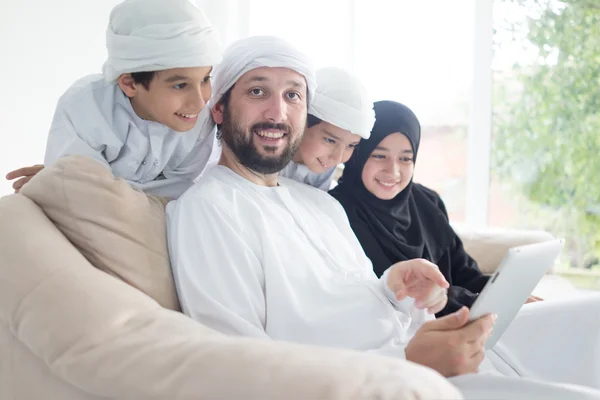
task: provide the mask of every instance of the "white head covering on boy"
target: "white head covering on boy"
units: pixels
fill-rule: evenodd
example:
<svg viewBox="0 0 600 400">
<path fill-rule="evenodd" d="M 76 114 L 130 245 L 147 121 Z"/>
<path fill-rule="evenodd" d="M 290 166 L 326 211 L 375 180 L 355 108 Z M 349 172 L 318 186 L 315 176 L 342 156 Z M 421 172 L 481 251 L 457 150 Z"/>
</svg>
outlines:
<svg viewBox="0 0 600 400">
<path fill-rule="evenodd" d="M 320 68 L 316 73 L 317 89 L 313 101 L 310 103 L 308 113 L 320 119 L 333 125 L 359 135 L 368 140 L 375 121 L 375 115 L 372 101 L 368 94 L 366 89 L 356 77 L 343 69 L 332 67 Z"/>
<path fill-rule="evenodd" d="M 122 73 L 145 72 L 179 68 L 213 66 L 219 63 L 222 58 L 221 46 L 216 31 L 201 9 L 189 0 L 126 0 L 112 9 L 106 33 L 106 44 L 108 52 L 108 58 L 103 66 L 103 73 L 107 82 L 114 82 Z"/>
</svg>

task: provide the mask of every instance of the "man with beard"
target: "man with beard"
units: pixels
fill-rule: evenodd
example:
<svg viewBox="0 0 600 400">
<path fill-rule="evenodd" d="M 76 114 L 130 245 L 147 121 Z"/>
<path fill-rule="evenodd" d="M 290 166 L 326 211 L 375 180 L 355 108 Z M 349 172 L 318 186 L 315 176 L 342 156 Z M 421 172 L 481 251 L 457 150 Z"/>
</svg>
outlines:
<svg viewBox="0 0 600 400">
<path fill-rule="evenodd" d="M 308 105 L 314 90 L 315 73 L 304 56 L 284 41 L 270 37 L 255 37 L 240 41 L 228 49 L 214 76 L 214 95 L 210 103 L 213 123 L 217 124 L 222 147 L 219 165 L 207 170 L 199 181 L 176 202 L 169 205 L 169 244 L 175 278 L 184 312 L 222 332 L 305 342 L 304 335 L 314 335 L 314 343 L 367 350 L 381 347 L 383 352 L 397 352 L 403 357 L 406 336 L 446 305 L 447 283 L 437 268 L 431 263 L 405 263 L 380 280 L 375 277 L 369 262 L 348 224 L 342 207 L 327 193 L 302 183 L 278 176 L 278 172 L 288 164 L 301 141 L 306 127 Z M 322 327 L 295 321 L 298 338 L 280 336 L 278 320 L 291 308 L 298 307 L 298 316 L 322 323 Z M 319 331 L 350 327 L 364 316 L 365 328 L 358 336 L 363 343 L 357 346 L 345 332 L 336 343 Z M 240 289 L 241 298 L 219 299 L 216 295 Z M 265 332 L 267 308 L 273 319 L 272 331 Z M 353 305 L 355 312 L 334 314 L 339 306 L 343 310 Z M 295 282 L 307 279 L 312 282 L 308 288 Z M 396 301 L 409 295 L 411 300 Z"/>
<path fill-rule="evenodd" d="M 445 306 L 447 283 L 435 265 L 423 260 L 411 260 L 393 264 L 379 280 L 351 228 L 341 205 L 324 191 L 277 175 L 290 161 L 306 127 L 307 107 L 314 92 L 314 72 L 302 54 L 285 42 L 272 37 L 254 37 L 237 42 L 225 52 L 223 65 L 216 68 L 211 102 L 212 124 L 217 124 L 223 148 L 219 164 L 205 172 L 198 182 L 168 208 L 168 239 L 173 272 L 182 309 L 190 317 L 225 334 L 352 349 L 404 359 L 435 369 L 463 391 L 466 398 L 489 399 L 555 398 L 600 399 L 600 393 L 590 389 L 501 376 L 488 359 L 482 366 L 485 340 L 491 332 L 494 319 L 491 314 L 468 324 L 469 312 L 465 309 L 436 320 L 433 314 Z"/>
</svg>

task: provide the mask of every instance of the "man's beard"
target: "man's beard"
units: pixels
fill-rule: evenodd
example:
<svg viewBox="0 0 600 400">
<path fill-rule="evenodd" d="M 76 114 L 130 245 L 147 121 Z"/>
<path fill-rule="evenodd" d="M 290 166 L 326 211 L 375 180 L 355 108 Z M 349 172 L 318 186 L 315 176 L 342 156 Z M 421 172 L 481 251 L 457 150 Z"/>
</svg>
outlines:
<svg viewBox="0 0 600 400">
<path fill-rule="evenodd" d="M 226 105 L 223 114 L 223 122 L 220 127 L 221 138 L 231 150 L 241 164 L 247 168 L 257 173 L 266 175 L 276 173 L 282 170 L 292 159 L 301 142 L 301 136 L 293 142 L 291 142 L 292 132 L 291 126 L 284 124 L 278 124 L 267 122 L 263 122 L 254 124 L 250 127 L 249 132 L 245 130 L 240 121 L 234 118 Z M 261 154 L 254 144 L 254 132 L 258 130 L 265 130 L 267 129 L 278 129 L 284 132 L 287 139 L 287 145 L 280 155 L 265 156 Z M 268 152 L 275 153 L 279 147 L 270 146 L 262 147 Z"/>
</svg>

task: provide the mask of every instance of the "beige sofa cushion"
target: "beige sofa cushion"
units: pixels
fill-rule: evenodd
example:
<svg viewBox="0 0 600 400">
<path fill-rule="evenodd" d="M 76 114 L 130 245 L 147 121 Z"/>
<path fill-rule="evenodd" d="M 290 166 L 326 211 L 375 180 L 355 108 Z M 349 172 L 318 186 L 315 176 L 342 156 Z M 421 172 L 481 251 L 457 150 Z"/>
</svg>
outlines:
<svg viewBox="0 0 600 400">
<path fill-rule="evenodd" d="M 180 310 L 176 293 L 167 250 L 166 231 L 165 200 L 133 189 L 124 180 L 115 178 L 111 172 L 100 163 L 90 158 L 79 156 L 72 156 L 61 159 L 54 165 L 41 171 L 21 190 L 21 194 L 33 200 L 59 229 L 94 266 L 119 278 L 153 298 L 163 307 L 174 310 Z"/>
<path fill-rule="evenodd" d="M 459 399 L 461 395 L 454 386 L 433 371 L 406 361 L 356 352 L 296 345 L 286 343 L 225 336 L 207 328 L 180 313 L 161 308 L 156 302 L 118 279 L 94 268 L 67 240 L 32 201 L 21 195 L 12 195 L 0 199 L 0 226 L 12 228 L 0 230 L 0 335 L 12 335 L 35 356 L 21 359 L 8 357 L 0 359 L 0 374 L 2 383 L 8 385 L 0 391 L 8 400 L 12 394 L 25 392 L 14 387 L 26 379 L 10 379 L 10 373 L 17 368 L 23 375 L 41 366 L 20 364 L 36 360 L 73 389 L 60 391 L 52 386 L 56 379 L 28 383 L 47 387 L 47 399 L 54 399 L 53 392 L 73 394 L 60 400 L 74 400 L 78 390 L 97 397 L 119 399 L 243 399 L 250 400 L 309 399 L 336 400 Z M 6 368 L 11 358 L 16 365 Z M 43 378 L 44 373 L 35 373 L 36 377 Z"/>
</svg>

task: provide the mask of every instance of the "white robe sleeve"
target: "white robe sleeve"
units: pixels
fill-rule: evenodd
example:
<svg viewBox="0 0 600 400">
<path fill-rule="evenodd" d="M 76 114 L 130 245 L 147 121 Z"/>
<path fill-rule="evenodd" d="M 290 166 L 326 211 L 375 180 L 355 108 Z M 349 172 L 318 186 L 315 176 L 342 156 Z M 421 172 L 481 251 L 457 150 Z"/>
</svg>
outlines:
<svg viewBox="0 0 600 400">
<path fill-rule="evenodd" d="M 264 274 L 261 264 L 252 250 L 248 247 L 239 223 L 231 214 L 217 205 L 193 196 L 193 192 L 168 205 L 168 241 L 172 266 L 182 310 L 195 320 L 223 333 L 269 339 L 265 332 L 266 314 L 264 287 Z"/>
<path fill-rule="evenodd" d="M 213 152 L 214 146 L 219 144 L 216 138 L 217 129 L 212 119 L 209 107 L 205 107 L 201 112 L 199 116 L 200 132 L 198 139 L 191 150 L 181 163 L 174 168 L 170 169 L 164 169 L 163 174 L 166 179 L 175 179 L 193 181 L 203 172 L 211 160 Z"/>
<path fill-rule="evenodd" d="M 382 290 L 388 299 L 392 304 L 396 306 L 398 302 L 394 293 L 389 286 L 388 283 L 387 284 L 390 269 L 389 267 L 380 278 L 380 282 Z"/>
<path fill-rule="evenodd" d="M 340 233 L 344 234 L 352 244 L 355 250 L 356 258 L 357 262 L 364 267 L 367 273 L 375 276 L 373 270 L 372 263 L 364 251 L 360 243 L 351 227 L 346 213 L 342 205 L 334 199 L 336 204 L 335 211 L 339 215 L 340 227 Z M 380 289 L 397 311 L 407 315 L 418 316 L 418 318 L 431 319 L 425 310 L 419 310 L 414 305 L 414 301 L 410 298 L 406 298 L 400 301 L 396 299 L 395 295 L 388 285 L 387 280 L 389 273 L 389 267 L 379 279 Z"/>
<path fill-rule="evenodd" d="M 179 198 L 187 189 L 193 185 L 194 181 L 189 179 L 168 178 L 166 179 L 158 179 L 140 184 L 136 182 L 128 181 L 131 186 L 142 191 L 147 194 L 166 198 L 170 200 Z"/>
<path fill-rule="evenodd" d="M 110 169 L 109 164 L 104 156 L 105 146 L 94 142 L 89 136 L 84 135 L 76 130 L 70 118 L 68 113 L 60 103 L 59 104 L 54 115 L 47 141 L 44 163 L 46 167 L 53 165 L 56 161 L 62 157 L 72 155 L 80 155 L 90 157 L 100 162 Z"/>
<path fill-rule="evenodd" d="M 47 142 L 44 164 L 47 168 L 64 156 L 78 155 L 93 158 L 112 171 L 110 162 L 114 160 L 107 159 L 106 153 L 117 154 L 121 151 L 120 141 L 116 135 L 108 129 L 97 135 L 103 139 L 101 143 L 91 134 L 95 131 L 91 122 L 89 126 L 84 126 L 71 118 L 69 110 L 60 101 L 53 119 Z M 165 197 L 171 199 L 176 199 L 186 191 L 193 183 L 193 179 L 198 175 L 201 168 L 194 164 L 185 164 L 178 170 L 169 174 L 166 170 L 163 178 L 143 183 L 127 180 L 131 186 L 148 194 Z M 93 119 L 92 114 L 89 119 Z M 198 158 L 194 159 L 198 163 Z M 199 148 L 194 150 L 198 152 Z"/>
</svg>

